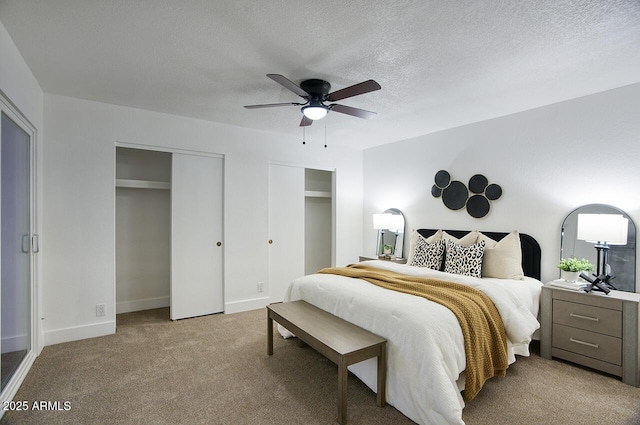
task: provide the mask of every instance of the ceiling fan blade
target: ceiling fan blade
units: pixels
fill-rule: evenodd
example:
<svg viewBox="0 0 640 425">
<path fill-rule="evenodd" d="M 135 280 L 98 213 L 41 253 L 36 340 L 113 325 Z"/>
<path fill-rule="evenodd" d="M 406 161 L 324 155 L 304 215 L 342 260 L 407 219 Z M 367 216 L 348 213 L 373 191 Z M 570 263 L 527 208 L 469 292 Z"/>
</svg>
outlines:
<svg viewBox="0 0 640 425">
<path fill-rule="evenodd" d="M 292 106 L 299 106 L 303 104 L 290 102 L 288 103 L 277 103 L 267 104 L 247 105 L 243 108 L 250 109 L 267 108 L 271 107 Z"/>
<path fill-rule="evenodd" d="M 331 111 L 333 111 L 350 115 L 368 120 L 374 118 L 377 114 L 373 112 L 361 109 L 337 104 L 332 104 L 334 105 L 330 105 Z"/>
<path fill-rule="evenodd" d="M 306 98 L 310 95 L 305 91 L 303 90 L 297 85 L 285 77 L 279 74 L 267 74 L 267 77 L 273 80 L 289 90 L 302 97 Z"/>
<path fill-rule="evenodd" d="M 331 102 L 336 101 L 355 96 L 382 89 L 381 87 L 376 81 L 372 80 L 368 80 L 363 82 L 362 82 L 337 91 L 328 94 L 326 100 Z"/>
<path fill-rule="evenodd" d="M 300 127 L 310 126 L 313 122 L 313 120 L 312 120 L 307 117 L 303 115 L 303 117 L 300 123 Z"/>
</svg>

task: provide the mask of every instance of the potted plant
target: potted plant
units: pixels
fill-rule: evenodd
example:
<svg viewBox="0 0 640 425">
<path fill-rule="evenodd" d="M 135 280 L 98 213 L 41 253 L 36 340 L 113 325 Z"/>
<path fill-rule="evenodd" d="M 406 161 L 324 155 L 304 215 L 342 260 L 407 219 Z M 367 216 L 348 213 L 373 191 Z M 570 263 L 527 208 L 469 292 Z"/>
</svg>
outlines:
<svg viewBox="0 0 640 425">
<path fill-rule="evenodd" d="M 557 266 L 561 271 L 561 275 L 564 280 L 568 282 L 575 282 L 578 278 L 581 272 L 586 271 L 591 271 L 594 269 L 594 265 L 584 258 L 580 260 L 576 258 L 561 258 L 560 262 Z"/>
<path fill-rule="evenodd" d="M 392 246 L 388 244 L 384 244 L 383 247 L 383 254 L 388 255 L 389 255 L 393 252 L 393 248 Z"/>
</svg>

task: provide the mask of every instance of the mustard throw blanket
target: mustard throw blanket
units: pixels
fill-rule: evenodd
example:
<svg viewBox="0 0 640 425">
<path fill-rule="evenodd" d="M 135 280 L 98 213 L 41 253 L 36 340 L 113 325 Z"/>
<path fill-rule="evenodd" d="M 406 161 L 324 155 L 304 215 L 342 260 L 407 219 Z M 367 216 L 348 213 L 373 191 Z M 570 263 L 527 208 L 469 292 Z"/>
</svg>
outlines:
<svg viewBox="0 0 640 425">
<path fill-rule="evenodd" d="M 353 263 L 347 267 L 324 268 L 317 273 L 332 274 L 361 279 L 378 286 L 388 289 L 419 296 L 440 304 L 451 310 L 458 320 L 464 337 L 466 364 L 466 379 L 463 397 L 465 401 L 470 401 L 477 395 L 486 380 L 494 376 L 505 376 L 508 366 L 506 333 L 499 312 L 489 297 L 480 291 L 465 285 L 430 278 L 409 276 Z"/>
</svg>

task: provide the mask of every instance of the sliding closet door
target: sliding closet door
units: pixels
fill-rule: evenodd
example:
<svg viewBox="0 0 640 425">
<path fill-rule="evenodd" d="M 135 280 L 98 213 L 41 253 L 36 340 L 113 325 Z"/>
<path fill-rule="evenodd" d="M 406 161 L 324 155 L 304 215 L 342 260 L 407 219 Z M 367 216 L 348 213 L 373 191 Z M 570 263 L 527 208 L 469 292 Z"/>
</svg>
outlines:
<svg viewBox="0 0 640 425">
<path fill-rule="evenodd" d="M 222 225 L 223 203 L 223 159 L 218 157 L 199 156 L 174 153 L 172 161 L 171 213 L 172 219 L 171 244 L 171 319 L 174 320 L 220 312 L 224 311 L 223 292 L 223 242 Z"/>
<path fill-rule="evenodd" d="M 31 350 L 32 283 L 31 178 L 31 135 L 3 111 L 1 118 L 1 230 L 1 333 L 0 352 L 1 390 L 5 389 Z"/>
<path fill-rule="evenodd" d="M 269 288 L 271 303 L 283 301 L 286 290 L 292 280 L 304 275 L 304 213 L 305 209 L 304 198 L 305 169 L 301 167 L 277 164 L 270 164 L 269 173 Z"/>
</svg>

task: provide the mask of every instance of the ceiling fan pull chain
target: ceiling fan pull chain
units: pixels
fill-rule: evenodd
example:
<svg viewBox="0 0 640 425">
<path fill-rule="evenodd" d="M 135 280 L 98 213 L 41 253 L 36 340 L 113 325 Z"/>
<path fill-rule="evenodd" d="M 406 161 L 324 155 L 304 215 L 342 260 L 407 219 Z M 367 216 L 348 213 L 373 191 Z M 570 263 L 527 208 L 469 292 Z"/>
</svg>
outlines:
<svg viewBox="0 0 640 425">
<path fill-rule="evenodd" d="M 324 131 L 325 141 L 324 148 L 327 148 L 327 127 L 328 115 L 325 119 L 324 126 Z"/>
<path fill-rule="evenodd" d="M 303 141 L 302 143 L 303 145 L 306 144 L 306 134 L 305 132 L 306 128 L 304 127 L 302 127 L 303 131 Z"/>
</svg>

